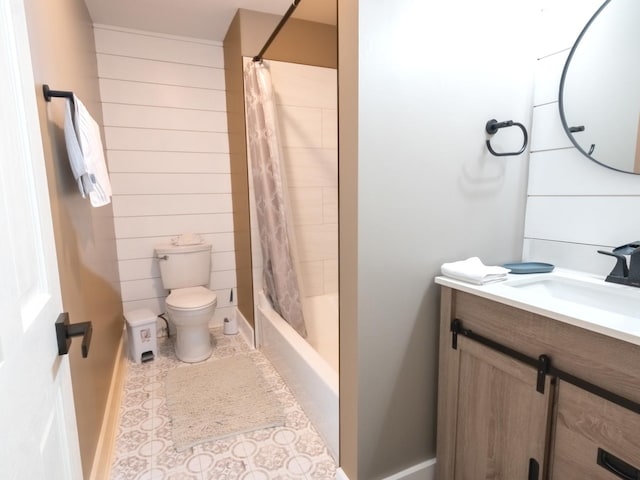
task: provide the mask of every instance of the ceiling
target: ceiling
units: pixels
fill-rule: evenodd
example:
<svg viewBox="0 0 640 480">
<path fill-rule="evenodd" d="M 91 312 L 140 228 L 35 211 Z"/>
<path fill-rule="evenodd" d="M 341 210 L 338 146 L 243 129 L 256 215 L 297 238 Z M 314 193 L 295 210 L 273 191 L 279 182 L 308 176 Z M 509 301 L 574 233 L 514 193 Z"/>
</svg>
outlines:
<svg viewBox="0 0 640 480">
<path fill-rule="evenodd" d="M 217 41 L 223 41 L 229 25 L 238 8 L 252 10 L 279 15 L 284 15 L 291 4 L 291 0 L 84 0 L 94 23 L 103 24 Z M 336 25 L 336 2 L 327 0 L 301 0 L 293 16 L 300 19 Z"/>
</svg>

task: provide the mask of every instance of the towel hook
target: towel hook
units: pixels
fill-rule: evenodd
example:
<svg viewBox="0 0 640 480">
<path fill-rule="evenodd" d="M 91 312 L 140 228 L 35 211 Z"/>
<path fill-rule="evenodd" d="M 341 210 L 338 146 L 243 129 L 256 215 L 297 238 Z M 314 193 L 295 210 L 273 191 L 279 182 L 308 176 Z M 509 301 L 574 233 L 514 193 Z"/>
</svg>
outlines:
<svg viewBox="0 0 640 480">
<path fill-rule="evenodd" d="M 523 144 L 519 151 L 513 152 L 499 153 L 493 150 L 489 139 L 486 140 L 486 144 L 489 152 L 495 156 L 514 156 L 523 153 L 528 143 L 528 136 L 526 128 L 520 123 L 510 120 L 502 122 L 499 122 L 495 119 L 491 119 L 486 124 L 486 132 L 491 135 L 493 135 L 500 129 L 515 126 L 519 127 L 523 134 Z"/>
</svg>

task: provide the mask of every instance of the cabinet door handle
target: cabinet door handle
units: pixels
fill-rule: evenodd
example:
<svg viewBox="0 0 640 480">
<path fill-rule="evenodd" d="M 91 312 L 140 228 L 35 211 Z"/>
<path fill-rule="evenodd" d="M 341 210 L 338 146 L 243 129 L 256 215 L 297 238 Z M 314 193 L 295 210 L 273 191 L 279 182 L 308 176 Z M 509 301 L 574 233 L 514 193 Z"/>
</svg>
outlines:
<svg viewBox="0 0 640 480">
<path fill-rule="evenodd" d="M 625 462 L 619 458 L 598 447 L 597 460 L 598 465 L 622 479 L 627 480 L 636 480 L 640 479 L 640 470 Z"/>
<path fill-rule="evenodd" d="M 529 464 L 528 480 L 539 480 L 539 466 L 538 462 L 534 459 L 530 457 Z"/>
</svg>

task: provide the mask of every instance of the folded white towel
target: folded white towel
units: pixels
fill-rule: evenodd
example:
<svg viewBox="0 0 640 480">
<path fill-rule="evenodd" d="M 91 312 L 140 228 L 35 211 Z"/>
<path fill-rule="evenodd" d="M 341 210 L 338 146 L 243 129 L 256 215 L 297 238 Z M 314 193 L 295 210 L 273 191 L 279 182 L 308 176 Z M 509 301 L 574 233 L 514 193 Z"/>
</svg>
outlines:
<svg viewBox="0 0 640 480">
<path fill-rule="evenodd" d="M 200 235 L 192 233 L 185 233 L 171 239 L 171 243 L 174 245 L 179 246 L 198 245 L 204 243 L 203 239 Z"/>
<path fill-rule="evenodd" d="M 472 257 L 466 260 L 448 263 L 444 263 L 441 267 L 442 274 L 450 278 L 480 285 L 505 280 L 510 270 L 506 268 L 498 266 L 485 266 L 478 257 Z"/>
</svg>

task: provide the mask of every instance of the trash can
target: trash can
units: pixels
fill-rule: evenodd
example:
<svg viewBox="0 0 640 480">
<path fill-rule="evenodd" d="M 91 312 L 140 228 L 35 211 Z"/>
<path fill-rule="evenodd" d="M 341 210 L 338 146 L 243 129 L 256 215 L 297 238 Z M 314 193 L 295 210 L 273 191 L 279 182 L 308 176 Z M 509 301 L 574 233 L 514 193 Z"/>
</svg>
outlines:
<svg viewBox="0 0 640 480">
<path fill-rule="evenodd" d="M 129 348 L 129 352 L 131 360 L 137 363 L 141 363 L 153 360 L 157 354 L 156 314 L 148 309 L 144 308 L 130 311 L 124 314 L 127 325 L 127 329 Z"/>
</svg>

